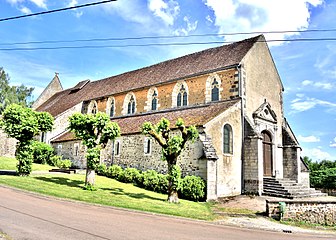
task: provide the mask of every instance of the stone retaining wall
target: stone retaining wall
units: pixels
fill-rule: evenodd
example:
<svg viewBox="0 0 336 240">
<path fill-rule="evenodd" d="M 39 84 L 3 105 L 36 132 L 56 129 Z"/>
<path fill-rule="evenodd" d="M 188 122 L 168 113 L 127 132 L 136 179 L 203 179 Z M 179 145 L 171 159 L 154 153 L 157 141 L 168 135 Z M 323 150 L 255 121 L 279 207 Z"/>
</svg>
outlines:
<svg viewBox="0 0 336 240">
<path fill-rule="evenodd" d="M 285 210 L 283 215 L 281 219 L 283 220 L 302 221 L 309 223 L 319 224 L 324 225 L 336 225 L 336 201 L 314 201 L 308 200 L 306 201 L 290 200 L 288 201 L 284 201 L 285 205 Z M 280 214 L 279 201 L 270 201 L 266 200 L 266 212 L 268 216 L 277 219 L 279 219 Z"/>
</svg>

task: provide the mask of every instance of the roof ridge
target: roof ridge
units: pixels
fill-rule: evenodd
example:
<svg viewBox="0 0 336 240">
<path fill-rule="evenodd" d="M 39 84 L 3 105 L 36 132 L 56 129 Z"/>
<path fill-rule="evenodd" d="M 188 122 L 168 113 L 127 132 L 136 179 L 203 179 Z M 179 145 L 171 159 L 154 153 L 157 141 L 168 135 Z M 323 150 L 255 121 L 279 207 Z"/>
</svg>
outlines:
<svg viewBox="0 0 336 240">
<path fill-rule="evenodd" d="M 249 42 L 254 43 L 264 34 L 259 34 L 259 35 L 249 38 L 234 42 L 232 42 L 228 44 L 214 47 L 205 49 L 177 57 L 170 59 L 165 60 L 158 63 L 157 63 L 139 68 L 129 71 L 124 72 L 116 75 L 110 76 L 105 78 L 92 81 L 91 83 L 93 83 L 101 81 L 109 80 L 113 78 L 127 74 L 133 73 L 134 72 L 141 71 L 145 69 L 150 68 L 164 64 L 168 62 L 172 62 L 178 60 L 182 58 L 187 58 L 188 56 L 195 55 L 200 55 L 205 52 L 209 52 L 214 50 L 228 47 L 234 45 L 242 44 L 244 42 Z"/>
</svg>

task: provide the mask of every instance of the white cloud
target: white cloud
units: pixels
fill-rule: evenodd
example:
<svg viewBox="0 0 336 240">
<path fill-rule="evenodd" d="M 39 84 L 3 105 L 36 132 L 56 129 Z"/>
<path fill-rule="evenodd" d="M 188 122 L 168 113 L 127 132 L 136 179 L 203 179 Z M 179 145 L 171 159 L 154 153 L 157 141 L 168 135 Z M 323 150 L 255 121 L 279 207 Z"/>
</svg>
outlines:
<svg viewBox="0 0 336 240">
<path fill-rule="evenodd" d="M 336 136 L 331 143 L 330 141 L 330 145 L 329 146 L 333 148 L 336 148 Z"/>
<path fill-rule="evenodd" d="M 46 4 L 47 0 L 28 0 L 30 1 L 34 3 L 35 3 L 35 5 L 41 8 L 47 9 L 47 5 Z"/>
<path fill-rule="evenodd" d="M 174 31 L 174 34 L 178 36 L 187 36 L 190 32 L 195 31 L 197 27 L 198 21 L 192 22 L 194 23 L 190 22 L 190 20 L 186 15 L 183 19 L 186 24 L 186 27 L 184 28 L 179 28 Z"/>
<path fill-rule="evenodd" d="M 5 0 L 8 2 L 13 5 L 23 4 L 25 2 L 29 2 L 34 3 L 37 7 L 45 9 L 47 9 L 47 3 L 46 5 L 47 0 Z M 22 7 L 24 7 L 23 5 Z"/>
<path fill-rule="evenodd" d="M 308 80 L 304 80 L 301 84 L 304 86 L 312 85 L 313 83 L 313 81 Z"/>
<path fill-rule="evenodd" d="M 309 25 L 310 15 L 309 4 L 315 7 L 323 3 L 323 0 L 281 0 L 283 1 L 271 0 L 266 1 L 262 0 L 203 0 L 206 6 L 213 11 L 214 17 L 214 24 L 218 29 L 218 33 L 241 32 L 266 31 L 297 30 L 307 29 Z M 276 34 L 265 34 L 266 39 L 285 39 L 286 37 L 294 35 L 299 33 L 278 33 Z M 226 36 L 225 38 L 230 41 L 239 39 L 242 36 Z"/>
<path fill-rule="evenodd" d="M 128 22 L 132 22 L 140 24 L 145 27 L 146 26 L 150 25 L 150 24 L 152 20 L 150 15 L 146 7 L 143 5 L 141 0 L 123 0 L 121 1 L 117 1 L 110 4 L 103 4 L 102 3 L 101 8 L 110 13 L 116 14 L 123 18 L 124 20 Z"/>
<path fill-rule="evenodd" d="M 211 23 L 213 23 L 214 22 L 212 18 L 211 19 L 210 15 L 207 15 L 206 18 L 207 21 Z"/>
<path fill-rule="evenodd" d="M 311 136 L 307 136 L 305 137 L 301 135 L 298 135 L 298 140 L 301 142 L 320 142 L 320 138 L 312 135 Z"/>
<path fill-rule="evenodd" d="M 304 86 L 308 86 L 318 88 L 327 90 L 331 90 L 333 87 L 334 86 L 330 83 L 316 82 L 314 82 L 310 80 L 305 80 L 300 83 Z"/>
<path fill-rule="evenodd" d="M 176 17 L 179 13 L 180 12 L 180 8 L 178 2 L 173 0 L 168 0 L 170 1 L 166 2 L 163 0 L 149 0 L 148 3 L 148 7 L 150 11 L 154 13 L 154 15 L 160 18 L 161 18 L 166 25 L 168 25 L 172 26 Z"/>
<path fill-rule="evenodd" d="M 27 15 L 32 13 L 32 12 L 29 8 L 25 7 L 21 7 L 20 10 L 23 14 Z"/>
<path fill-rule="evenodd" d="M 318 99 L 314 98 L 310 98 L 306 97 L 307 98 L 297 98 L 291 101 L 291 109 L 292 109 L 291 113 L 296 112 L 301 112 L 306 111 L 313 108 L 317 106 L 322 106 L 328 108 L 329 110 L 333 110 L 336 109 L 336 103 L 331 102 Z"/>
<path fill-rule="evenodd" d="M 68 7 L 73 7 L 77 5 L 78 3 L 78 1 L 76 0 L 72 0 L 65 6 Z M 73 9 L 74 13 L 77 18 L 79 18 L 83 15 L 83 11 L 79 11 L 78 9 Z"/>
<path fill-rule="evenodd" d="M 331 155 L 327 152 L 320 150 L 322 149 L 317 148 L 314 148 L 310 149 L 303 149 L 301 156 L 307 156 L 313 159 L 314 160 L 323 160 L 327 159 L 329 160 L 331 159 Z"/>
</svg>

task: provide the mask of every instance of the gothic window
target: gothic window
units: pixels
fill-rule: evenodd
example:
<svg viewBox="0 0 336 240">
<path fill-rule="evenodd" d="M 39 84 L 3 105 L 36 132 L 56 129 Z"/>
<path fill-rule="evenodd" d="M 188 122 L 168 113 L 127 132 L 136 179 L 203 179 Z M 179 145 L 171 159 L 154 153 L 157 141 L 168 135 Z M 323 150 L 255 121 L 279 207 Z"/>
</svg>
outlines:
<svg viewBox="0 0 336 240">
<path fill-rule="evenodd" d="M 182 85 L 180 90 L 177 96 L 177 105 L 178 107 L 183 106 L 187 106 L 187 103 L 188 95 L 184 86 Z"/>
<path fill-rule="evenodd" d="M 96 101 L 92 100 L 94 101 L 91 101 L 88 107 L 88 113 L 95 114 L 98 112 L 97 104 Z"/>
<path fill-rule="evenodd" d="M 96 104 L 94 104 L 91 111 L 92 114 L 96 114 L 97 112 L 97 108 Z"/>
<path fill-rule="evenodd" d="M 114 115 L 115 110 L 115 106 L 114 99 L 111 99 L 110 107 L 109 111 L 110 109 L 109 115 L 111 119 Z"/>
<path fill-rule="evenodd" d="M 151 152 L 151 139 L 149 138 L 145 138 L 144 145 L 144 151 L 145 155 L 149 155 Z"/>
<path fill-rule="evenodd" d="M 233 145 L 232 132 L 232 128 L 229 124 L 225 124 L 223 130 L 223 150 L 224 154 L 232 154 L 233 152 Z"/>
<path fill-rule="evenodd" d="M 135 112 L 135 101 L 133 96 L 131 96 L 130 101 L 128 103 L 128 107 L 127 114 L 134 114 Z"/>
<path fill-rule="evenodd" d="M 212 87 L 211 92 L 211 101 L 218 101 L 219 99 L 219 84 L 215 78 L 214 80 L 211 87 Z"/>
<path fill-rule="evenodd" d="M 157 93 L 155 90 L 152 96 L 151 109 L 152 110 L 157 110 L 157 100 L 158 102 L 157 97 Z"/>
</svg>

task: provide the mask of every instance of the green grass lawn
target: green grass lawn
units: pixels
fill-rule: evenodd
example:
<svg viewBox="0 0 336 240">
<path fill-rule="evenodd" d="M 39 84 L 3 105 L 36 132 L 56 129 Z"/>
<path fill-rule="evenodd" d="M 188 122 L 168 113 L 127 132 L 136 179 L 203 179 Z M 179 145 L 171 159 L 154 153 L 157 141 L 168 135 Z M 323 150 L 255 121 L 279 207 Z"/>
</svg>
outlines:
<svg viewBox="0 0 336 240">
<path fill-rule="evenodd" d="M 96 176 L 96 185 L 97 191 L 93 191 L 83 190 L 85 176 L 77 174 L 72 175 L 60 174 L 49 174 L 47 175 L 32 175 L 28 177 L 20 177 L 16 176 L 0 175 L 0 184 L 6 185 L 18 188 L 53 196 L 87 202 L 138 210 L 156 213 L 159 213 L 197 219 L 208 220 L 214 220 L 216 216 L 212 211 L 210 203 L 199 203 L 185 200 L 181 200 L 179 204 L 171 204 L 166 201 L 167 195 L 157 193 L 149 191 L 136 187 L 131 184 L 125 184 L 109 178 L 100 176 Z"/>
<path fill-rule="evenodd" d="M 16 165 L 18 161 L 15 158 L 9 157 L 0 156 L 0 170 L 16 170 Z M 47 171 L 55 167 L 48 165 L 41 164 L 37 164 L 33 163 L 32 166 L 32 171 Z"/>
</svg>

